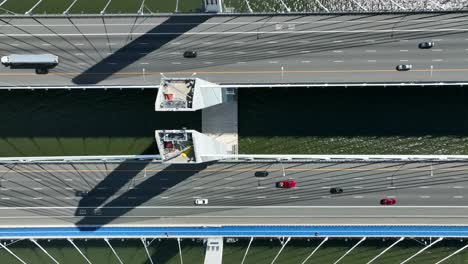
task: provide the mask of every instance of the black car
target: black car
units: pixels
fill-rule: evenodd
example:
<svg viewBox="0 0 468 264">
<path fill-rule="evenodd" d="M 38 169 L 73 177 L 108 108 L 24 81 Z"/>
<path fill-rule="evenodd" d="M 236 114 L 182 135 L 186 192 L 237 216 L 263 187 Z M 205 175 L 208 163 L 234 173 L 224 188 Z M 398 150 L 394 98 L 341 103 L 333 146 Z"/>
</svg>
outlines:
<svg viewBox="0 0 468 264">
<path fill-rule="evenodd" d="M 419 43 L 418 47 L 421 49 L 429 49 L 433 47 L 434 46 L 434 42 L 421 42 L 423 43 Z"/>
<path fill-rule="evenodd" d="M 185 51 L 183 54 L 184 57 L 187 58 L 196 58 L 197 56 L 197 52 L 195 51 Z"/>
<path fill-rule="evenodd" d="M 343 189 L 338 187 L 333 187 L 335 188 L 331 188 L 330 191 L 331 194 L 338 194 L 343 193 Z"/>
<path fill-rule="evenodd" d="M 255 177 L 266 177 L 270 174 L 266 171 L 256 171 L 255 173 Z"/>
</svg>

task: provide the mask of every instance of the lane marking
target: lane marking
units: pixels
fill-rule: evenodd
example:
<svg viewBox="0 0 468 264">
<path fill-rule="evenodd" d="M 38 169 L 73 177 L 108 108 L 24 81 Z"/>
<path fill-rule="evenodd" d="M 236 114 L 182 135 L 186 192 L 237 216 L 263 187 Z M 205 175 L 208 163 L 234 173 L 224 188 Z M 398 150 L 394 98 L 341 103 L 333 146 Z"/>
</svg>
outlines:
<svg viewBox="0 0 468 264">
<path fill-rule="evenodd" d="M 368 60 L 368 62 L 376 62 L 376 60 Z"/>
<path fill-rule="evenodd" d="M 366 50 L 366 52 L 376 52 L 376 50 Z"/>
<path fill-rule="evenodd" d="M 334 61 L 332 62 L 339 63 L 344 62 L 340 60 L 336 60 L 338 61 Z"/>
<path fill-rule="evenodd" d="M 73 45 L 78 46 L 83 46 L 85 44 L 81 43 L 76 43 Z"/>
<path fill-rule="evenodd" d="M 312 61 L 301 61 L 301 63 L 310 63 Z"/>
<path fill-rule="evenodd" d="M 283 73 L 301 74 L 324 73 L 374 73 L 383 72 L 394 73 L 396 70 L 376 70 L 371 69 L 367 70 L 284 70 Z M 198 74 L 211 74 L 215 75 L 236 74 L 281 74 L 282 70 L 265 70 L 261 71 L 197 71 Z M 71 72 L 54 72 L 48 74 L 54 76 L 95 75 L 107 75 L 111 72 L 95 73 Z M 433 69 L 432 72 L 468 72 L 468 68 L 465 69 L 461 68 L 455 68 L 453 69 Z M 163 74 L 182 75 L 193 74 L 193 72 L 177 71 L 179 72 L 145 72 L 148 74 L 152 74 L 157 75 L 162 73 Z M 36 73 L 0 73 L 0 76 L 36 76 Z M 114 75 L 124 76 L 137 75 L 141 75 L 141 72 L 118 72 L 116 73 L 111 73 Z M 430 72 L 430 69 L 415 69 L 411 72 Z M 180 62 L 173 62 L 173 64 L 180 64 Z M 341 61 L 334 61 L 337 62 L 343 62 Z"/>
<path fill-rule="evenodd" d="M 432 51 L 438 52 L 443 51 L 443 49 L 433 49 Z"/>
<path fill-rule="evenodd" d="M 301 197 L 297 196 L 291 196 L 288 198 L 293 199 L 297 199 Z"/>
<path fill-rule="evenodd" d="M 332 52 L 337 53 L 342 53 L 344 51 L 339 50 L 335 50 Z"/>
<path fill-rule="evenodd" d="M 418 196 L 423 199 L 427 199 L 431 197 L 427 195 L 422 195 L 424 196 Z"/>
<path fill-rule="evenodd" d="M 408 50 L 400 50 L 400 52 L 408 52 Z"/>
<path fill-rule="evenodd" d="M 453 196 L 453 198 L 458 199 L 462 199 L 464 197 L 462 196 Z"/>
<path fill-rule="evenodd" d="M 427 186 L 421 186 L 418 188 L 425 189 L 430 188 Z"/>
<path fill-rule="evenodd" d="M 139 64 L 141 65 L 146 65 L 150 64 L 146 62 L 142 62 L 142 63 Z"/>
<path fill-rule="evenodd" d="M 407 62 L 409 61 L 405 59 L 401 59 L 403 60 L 400 60 L 400 62 Z"/>
<path fill-rule="evenodd" d="M 444 60 L 442 59 L 434 59 L 431 61 L 435 62 L 439 62 Z"/>
<path fill-rule="evenodd" d="M 230 196 L 225 196 L 222 198 L 228 199 L 232 199 L 234 197 Z"/>
<path fill-rule="evenodd" d="M 265 199 L 267 197 L 265 196 L 258 196 L 255 198 L 260 199 Z"/>
<path fill-rule="evenodd" d="M 278 63 L 278 61 L 269 61 L 269 63 L 274 64 Z"/>
<path fill-rule="evenodd" d="M 134 32 L 130 33 L 126 32 L 107 33 L 86 33 L 82 34 L 72 33 L 55 34 L 47 33 L 37 33 L 33 34 L 17 33 L 13 33 L 0 35 L 0 38 L 19 37 L 53 37 L 62 36 L 66 37 L 99 36 L 138 36 L 143 35 L 147 36 L 172 35 L 184 35 L 188 36 L 193 35 L 256 35 L 260 34 L 267 35 L 299 35 L 315 33 L 321 33 L 325 34 L 332 33 L 381 33 L 404 32 L 412 33 L 413 32 L 436 32 L 434 33 L 443 32 L 468 32 L 468 28 L 446 28 L 440 29 L 422 28 L 420 29 L 393 29 L 371 30 L 315 30 L 293 31 L 230 31 L 228 32 L 224 31 L 190 32 Z M 367 42 L 375 42 L 375 40 L 364 40 Z M 170 44 L 176 45 L 181 44 L 178 42 Z"/>
<path fill-rule="evenodd" d="M 353 198 L 360 199 L 364 198 L 364 196 L 353 196 Z"/>
<path fill-rule="evenodd" d="M 37 188 L 33 188 L 33 190 L 42 190 L 44 189 L 39 187 Z"/>
<path fill-rule="evenodd" d="M 462 189 L 465 187 L 461 186 L 453 186 L 454 189 Z"/>
<path fill-rule="evenodd" d="M 337 209 L 363 209 L 367 208 L 369 209 L 390 210 L 394 210 L 391 208 L 426 209 L 468 209 L 468 206 L 463 205 L 459 206 L 449 205 L 444 205 L 430 206 L 426 205 L 418 206 L 397 205 L 390 207 L 383 207 L 380 205 L 362 206 L 348 205 L 350 206 L 342 205 L 316 206 L 306 205 L 302 206 L 294 205 L 287 205 L 283 206 L 211 206 L 203 209 L 234 209 L 238 208 L 243 209 L 296 209 L 300 208 L 319 209 L 330 209 L 328 208 Z M 123 209 L 148 210 L 161 209 L 201 209 L 197 206 L 141 206 L 137 207 L 127 206 L 107 206 L 104 208 Z M 33 209 L 52 210 L 56 210 L 60 209 L 67 210 L 74 210 L 78 208 L 83 209 L 95 209 L 95 207 L 67 206 L 60 207 L 54 206 L 48 207 L 40 206 L 34 207 L 29 206 L 25 207 L 0 207 L 0 210 L 29 210 Z M 168 199 L 170 196 L 164 196 L 160 199 Z M 330 196 L 322 196 L 322 198 L 330 198 Z"/>
</svg>

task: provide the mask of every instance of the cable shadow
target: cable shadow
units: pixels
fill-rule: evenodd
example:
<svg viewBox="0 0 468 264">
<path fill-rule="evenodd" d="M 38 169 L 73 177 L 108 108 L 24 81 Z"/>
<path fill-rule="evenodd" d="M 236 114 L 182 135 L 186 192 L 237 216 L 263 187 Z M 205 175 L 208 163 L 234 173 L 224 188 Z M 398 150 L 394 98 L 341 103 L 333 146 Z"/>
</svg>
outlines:
<svg viewBox="0 0 468 264">
<path fill-rule="evenodd" d="M 166 167 L 152 175 L 148 179 L 133 187 L 119 196 L 105 204 L 103 202 L 115 195 L 118 189 L 123 187 L 141 171 L 147 166 L 149 162 L 129 163 L 124 162 L 119 166 L 105 179 L 91 190 L 80 202 L 74 215 L 84 217 L 75 224 L 78 228 L 88 230 L 96 230 L 105 225 L 122 216 L 153 198 L 158 196 L 174 186 L 205 169 L 210 164 L 194 164 L 187 165 L 183 164 L 179 165 L 173 164 Z M 177 177 L 171 177 L 164 188 L 159 188 L 161 177 L 173 172 L 177 172 Z M 115 189 L 108 191 L 99 187 L 108 185 L 117 185 Z M 87 212 L 89 207 L 94 208 L 94 212 Z M 99 216 L 96 218 L 96 209 L 99 209 Z M 126 174 L 122 176 L 120 171 L 125 170 Z M 151 185 L 154 188 L 144 188 Z"/>
<path fill-rule="evenodd" d="M 170 18 L 155 27 L 143 35 L 135 39 L 109 56 L 77 76 L 72 81 L 76 84 L 96 84 L 104 80 L 128 66 L 139 60 L 148 54 L 157 50 L 163 46 L 208 20 L 213 16 L 185 16 L 181 17 L 177 16 L 171 16 Z M 128 60 L 122 61 L 118 64 L 108 65 L 118 58 L 126 55 L 131 49 L 138 49 L 140 53 L 132 53 L 132 56 Z M 162 35 L 153 36 L 156 34 L 160 34 Z M 142 43 L 148 43 L 143 45 Z M 175 31 L 178 33 L 173 33 Z"/>
</svg>

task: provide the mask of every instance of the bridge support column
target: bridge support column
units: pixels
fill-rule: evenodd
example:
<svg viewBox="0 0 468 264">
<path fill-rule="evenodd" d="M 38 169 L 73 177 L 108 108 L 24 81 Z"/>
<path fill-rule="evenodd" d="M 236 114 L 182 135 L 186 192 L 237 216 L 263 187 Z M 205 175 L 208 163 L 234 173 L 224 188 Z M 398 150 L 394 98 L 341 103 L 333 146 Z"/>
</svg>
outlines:
<svg viewBox="0 0 468 264">
<path fill-rule="evenodd" d="M 254 238 L 252 237 L 251 237 L 247 248 L 246 250 L 243 258 L 241 264 L 243 264 L 249 251 L 251 244 L 252 243 Z"/>
<path fill-rule="evenodd" d="M 305 264 L 313 255 L 328 239 L 328 237 L 325 237 L 323 241 L 312 251 L 310 255 L 306 257 L 306 259 L 300 264 Z"/>
<path fill-rule="evenodd" d="M 219 13 L 223 12 L 223 0 L 203 0 L 204 6 L 205 8 L 205 12 L 214 12 Z"/>
<path fill-rule="evenodd" d="M 431 243 L 430 244 L 419 251 L 417 252 L 413 255 L 408 258 L 400 263 L 401 264 L 403 264 L 409 261 L 415 257 L 429 248 L 436 244 L 442 240 L 443 240 L 443 237 L 438 238 L 436 241 L 435 241 Z"/>
<path fill-rule="evenodd" d="M 352 250 L 358 246 L 360 244 L 366 240 L 366 237 L 364 237 L 359 241 L 350 249 L 342 256 L 337 260 L 333 263 L 335 264 L 342 260 L 343 258 L 351 252 L 352 252 Z"/>
<path fill-rule="evenodd" d="M 20 258 L 4 245 L 0 242 L 0 247 L 2 247 L 4 249 L 19 261 L 24 264 L 28 264 Z"/>
<path fill-rule="evenodd" d="M 467 248 L 468 248 L 468 244 L 463 247 L 457 250 L 451 254 L 441 260 L 434 264 L 439 264 L 443 262 L 451 257 L 456 254 L 457 254 Z"/>
<path fill-rule="evenodd" d="M 146 253 L 151 264 L 154 264 L 150 254 L 149 253 L 146 243 L 146 238 L 141 238 L 141 240 L 144 246 Z"/>
<path fill-rule="evenodd" d="M 57 260 L 46 251 L 36 240 L 32 239 L 29 240 L 32 242 L 42 250 L 49 258 L 57 264 L 60 264 Z"/>
<path fill-rule="evenodd" d="M 118 260 L 120 264 L 123 264 L 122 260 L 120 258 L 110 243 L 108 239 L 109 238 L 105 238 L 104 240 L 108 245 L 115 256 Z"/>
<path fill-rule="evenodd" d="M 401 238 L 388 247 L 380 253 L 375 257 L 366 263 L 367 264 L 369 264 L 376 260 L 378 258 L 393 247 L 406 238 L 402 237 Z"/>
<path fill-rule="evenodd" d="M 89 264 L 93 264 L 90 261 L 84 254 L 76 245 L 73 241 L 72 239 L 67 239 L 72 245 L 80 254 L 86 261 Z"/>
<path fill-rule="evenodd" d="M 285 247 L 291 239 L 291 237 L 288 237 L 286 241 L 284 243 L 282 240 L 282 244 L 283 244 L 279 251 L 275 257 L 272 261 L 271 264 L 274 264 L 276 260 L 279 256 Z"/>
</svg>

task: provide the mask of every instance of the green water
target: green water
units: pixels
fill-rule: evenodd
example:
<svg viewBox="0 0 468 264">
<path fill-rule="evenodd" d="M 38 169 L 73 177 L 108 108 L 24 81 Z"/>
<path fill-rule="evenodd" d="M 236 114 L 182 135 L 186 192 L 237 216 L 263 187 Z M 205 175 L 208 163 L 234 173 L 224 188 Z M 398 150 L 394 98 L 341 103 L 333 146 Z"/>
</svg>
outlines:
<svg viewBox="0 0 468 264">
<path fill-rule="evenodd" d="M 414 88 L 390 88 L 369 87 L 365 88 L 329 88 L 249 89 L 239 89 L 239 148 L 241 153 L 251 153 L 330 154 L 468 154 L 468 93 L 465 88 L 456 87 Z"/>
<path fill-rule="evenodd" d="M 201 126 L 201 113 L 179 112 L 155 112 L 154 105 L 157 90 L 97 91 L 55 91 L 0 91 L 0 156 L 43 156 L 66 155 L 105 155 L 128 154 L 157 154 L 154 136 L 154 129 L 178 129 L 185 128 L 200 130 Z"/>
</svg>

